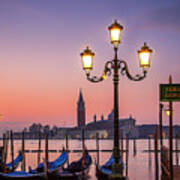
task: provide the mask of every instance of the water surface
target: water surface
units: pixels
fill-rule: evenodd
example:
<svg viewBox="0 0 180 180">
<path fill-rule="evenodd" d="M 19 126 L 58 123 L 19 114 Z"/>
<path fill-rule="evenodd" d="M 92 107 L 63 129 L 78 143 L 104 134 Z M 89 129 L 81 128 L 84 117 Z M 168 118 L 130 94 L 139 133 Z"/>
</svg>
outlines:
<svg viewBox="0 0 180 180">
<path fill-rule="evenodd" d="M 134 155 L 133 150 L 133 142 L 131 139 L 129 142 L 129 159 L 128 164 L 129 168 L 128 169 L 129 179 L 132 180 L 153 180 L 154 178 L 154 153 L 149 154 L 142 151 L 148 149 L 148 141 L 146 140 L 138 140 L 136 141 L 137 147 L 137 153 L 138 154 Z M 34 169 L 37 165 L 37 153 L 26 153 L 26 171 L 30 165 Z M 49 140 L 49 149 L 58 150 L 62 149 L 63 145 L 65 148 L 65 141 L 63 140 Z M 25 143 L 25 149 L 28 150 L 37 150 L 38 148 L 38 140 L 26 140 Z M 100 150 L 103 149 L 112 149 L 113 147 L 113 141 L 111 140 L 99 140 Z M 81 141 L 77 140 L 69 140 L 69 149 L 81 149 L 82 145 Z M 92 152 L 94 153 L 89 153 L 92 155 L 93 163 L 90 170 L 90 174 L 91 180 L 96 180 L 95 173 L 95 164 L 94 164 L 96 157 L 96 153 Z M 104 163 L 108 160 L 112 153 L 108 152 L 100 152 L 100 164 Z M 86 140 L 85 144 L 88 149 L 96 149 L 96 141 L 94 140 Z M 69 154 L 70 162 L 77 160 L 81 157 L 81 153 L 71 153 Z M 21 148 L 21 140 L 15 140 L 14 142 L 15 146 L 14 150 L 15 152 L 15 157 Z M 52 161 L 59 156 L 59 153 L 49 153 L 49 160 Z M 10 152 L 9 150 L 8 157 L 8 163 L 11 159 Z M 41 162 L 44 157 L 44 153 L 41 153 Z M 44 140 L 42 140 L 42 149 L 44 149 Z M 151 143 L 151 147 L 154 148 L 153 141 Z M 0 143 L 2 146 L 2 140 Z M 124 142 L 124 148 L 125 146 L 125 140 Z M 125 153 L 124 155 L 124 161 L 125 159 Z M 168 144 L 167 140 L 165 143 Z"/>
</svg>

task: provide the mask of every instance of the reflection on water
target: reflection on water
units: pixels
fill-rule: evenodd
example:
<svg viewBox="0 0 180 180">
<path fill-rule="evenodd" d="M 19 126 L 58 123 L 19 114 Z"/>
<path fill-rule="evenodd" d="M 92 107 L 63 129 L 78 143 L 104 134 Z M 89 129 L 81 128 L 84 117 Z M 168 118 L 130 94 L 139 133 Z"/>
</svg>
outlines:
<svg viewBox="0 0 180 180">
<path fill-rule="evenodd" d="M 134 154 L 134 149 L 133 144 L 134 144 L 132 140 L 130 140 L 129 143 L 129 164 L 128 171 L 130 179 L 131 180 L 136 180 L 140 179 L 146 180 L 150 180 L 154 179 L 154 153 L 147 153 L 143 152 L 143 150 L 147 150 L 149 145 L 147 140 L 137 140 L 136 142 L 137 148 L 137 152 L 135 157 Z M 26 153 L 26 171 L 30 165 L 33 168 L 37 166 L 37 153 Z M 50 140 L 49 143 L 49 149 L 53 149 L 58 150 L 62 149 L 63 145 L 65 148 L 65 141 L 63 140 Z M 26 140 L 25 143 L 25 149 L 28 150 L 33 150 L 38 149 L 38 140 Z M 100 140 L 99 142 L 100 150 L 103 149 L 112 149 L 113 147 L 113 141 L 111 140 Z M 69 149 L 81 149 L 82 144 L 81 141 L 77 140 L 70 140 L 69 143 Z M 96 180 L 95 173 L 95 167 L 94 163 L 96 158 L 96 153 L 89 153 L 92 155 L 93 163 L 90 172 L 91 180 Z M 100 152 L 100 164 L 104 163 L 108 160 L 112 153 L 108 152 Z M 94 140 L 86 140 L 86 147 L 89 149 L 96 149 L 96 141 Z M 69 155 L 70 161 L 77 160 L 81 157 L 81 153 L 70 153 Z M 14 141 L 15 145 L 15 157 L 21 148 L 21 142 L 20 140 L 16 140 Z M 49 153 L 49 160 L 51 161 L 58 157 L 59 153 Z M 10 153 L 8 153 L 8 162 L 10 161 L 11 157 L 10 158 Z M 44 153 L 42 153 L 41 156 L 41 162 L 44 157 Z M 44 148 L 44 140 L 42 140 L 42 146 L 40 147 Z M 151 145 L 151 149 L 153 149 L 153 142 Z M 2 141 L 1 140 L 0 145 L 2 145 Z M 124 142 L 124 148 L 125 146 L 125 140 Z M 125 161 L 125 155 L 124 157 L 124 163 Z M 167 140 L 165 143 L 168 144 Z"/>
</svg>

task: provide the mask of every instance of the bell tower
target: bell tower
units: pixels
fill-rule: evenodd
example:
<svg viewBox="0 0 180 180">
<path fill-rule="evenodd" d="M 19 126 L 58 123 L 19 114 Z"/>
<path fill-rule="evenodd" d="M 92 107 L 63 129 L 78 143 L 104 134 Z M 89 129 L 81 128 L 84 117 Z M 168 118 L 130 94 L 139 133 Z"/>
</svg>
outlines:
<svg viewBox="0 0 180 180">
<path fill-rule="evenodd" d="M 80 88 L 79 98 L 77 104 L 77 124 L 79 129 L 80 127 L 80 129 L 84 127 L 85 125 L 85 105 L 82 93 L 82 91 Z"/>
</svg>

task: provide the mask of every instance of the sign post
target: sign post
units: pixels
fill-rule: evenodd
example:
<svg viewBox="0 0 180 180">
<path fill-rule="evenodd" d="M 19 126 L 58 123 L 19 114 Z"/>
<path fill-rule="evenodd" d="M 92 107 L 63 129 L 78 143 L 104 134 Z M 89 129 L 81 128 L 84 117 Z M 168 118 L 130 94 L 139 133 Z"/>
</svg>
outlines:
<svg viewBox="0 0 180 180">
<path fill-rule="evenodd" d="M 180 84 L 172 84 L 172 78 L 173 77 L 169 76 L 169 84 L 160 84 L 160 101 L 165 102 L 169 102 L 169 108 L 170 112 L 169 119 L 169 149 L 170 167 L 170 179 L 174 180 L 172 179 L 174 178 L 173 169 L 173 102 L 175 102 L 180 101 Z"/>
<path fill-rule="evenodd" d="M 173 105 L 172 100 L 169 100 L 169 108 L 170 112 L 169 121 L 169 149 L 170 165 L 170 177 L 171 175 L 170 179 L 174 180 L 173 165 Z M 175 93 L 173 89 L 173 91 L 172 90 L 168 92 L 172 92 L 173 93 L 169 93 L 170 98 L 174 98 L 175 97 L 171 95 L 173 94 L 176 95 L 176 90 Z M 173 77 L 169 76 L 169 83 L 171 86 L 172 82 L 172 78 Z M 168 93 L 167 94 L 168 96 Z"/>
</svg>

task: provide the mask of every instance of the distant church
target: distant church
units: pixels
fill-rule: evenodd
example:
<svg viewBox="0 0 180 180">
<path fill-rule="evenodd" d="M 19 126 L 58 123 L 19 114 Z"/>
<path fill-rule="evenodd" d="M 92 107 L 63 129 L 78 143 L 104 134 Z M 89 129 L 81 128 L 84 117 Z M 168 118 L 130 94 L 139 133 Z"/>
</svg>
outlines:
<svg viewBox="0 0 180 180">
<path fill-rule="evenodd" d="M 79 129 L 83 129 L 81 128 L 85 127 L 86 123 L 86 118 L 85 105 L 82 93 L 82 91 L 80 88 L 79 98 L 77 104 L 77 125 Z"/>
<path fill-rule="evenodd" d="M 82 129 L 85 129 L 85 138 L 89 138 L 92 139 L 96 137 L 96 133 L 98 133 L 100 138 L 107 139 L 112 139 L 114 134 L 114 114 L 113 109 L 104 119 L 104 115 L 100 115 L 102 116 L 98 120 L 95 114 L 94 117 L 92 121 L 88 123 L 86 123 L 86 113 L 85 102 L 83 96 L 82 90 L 80 88 L 77 104 L 77 125 L 74 127 L 65 127 L 59 128 L 57 136 L 54 138 L 64 138 L 67 133 L 69 136 L 69 138 L 76 139 L 80 139 L 82 134 Z M 131 115 L 127 118 L 119 119 L 119 130 L 124 133 L 123 134 L 124 136 L 128 134 L 130 138 L 137 137 L 138 137 L 138 129 L 136 126 L 136 121 Z"/>
<path fill-rule="evenodd" d="M 79 94 L 79 95 L 77 103 L 77 126 L 73 129 L 71 129 L 69 133 L 70 133 L 72 138 L 80 137 L 81 135 L 81 129 L 84 128 L 85 128 L 86 132 L 86 138 L 90 138 L 95 137 L 96 132 L 97 132 L 103 135 L 100 137 L 113 138 L 114 124 L 114 113 L 113 109 L 108 115 L 107 118 L 104 118 L 104 114 L 103 116 L 102 114 L 100 120 L 97 120 L 96 115 L 94 115 L 94 120 L 89 123 L 86 124 L 86 113 L 85 104 L 81 88 Z M 129 118 L 119 119 L 119 129 L 124 132 L 123 133 L 124 135 L 128 134 L 130 138 L 131 137 L 137 137 L 138 135 L 137 129 L 136 126 L 136 121 L 130 114 Z"/>
</svg>

